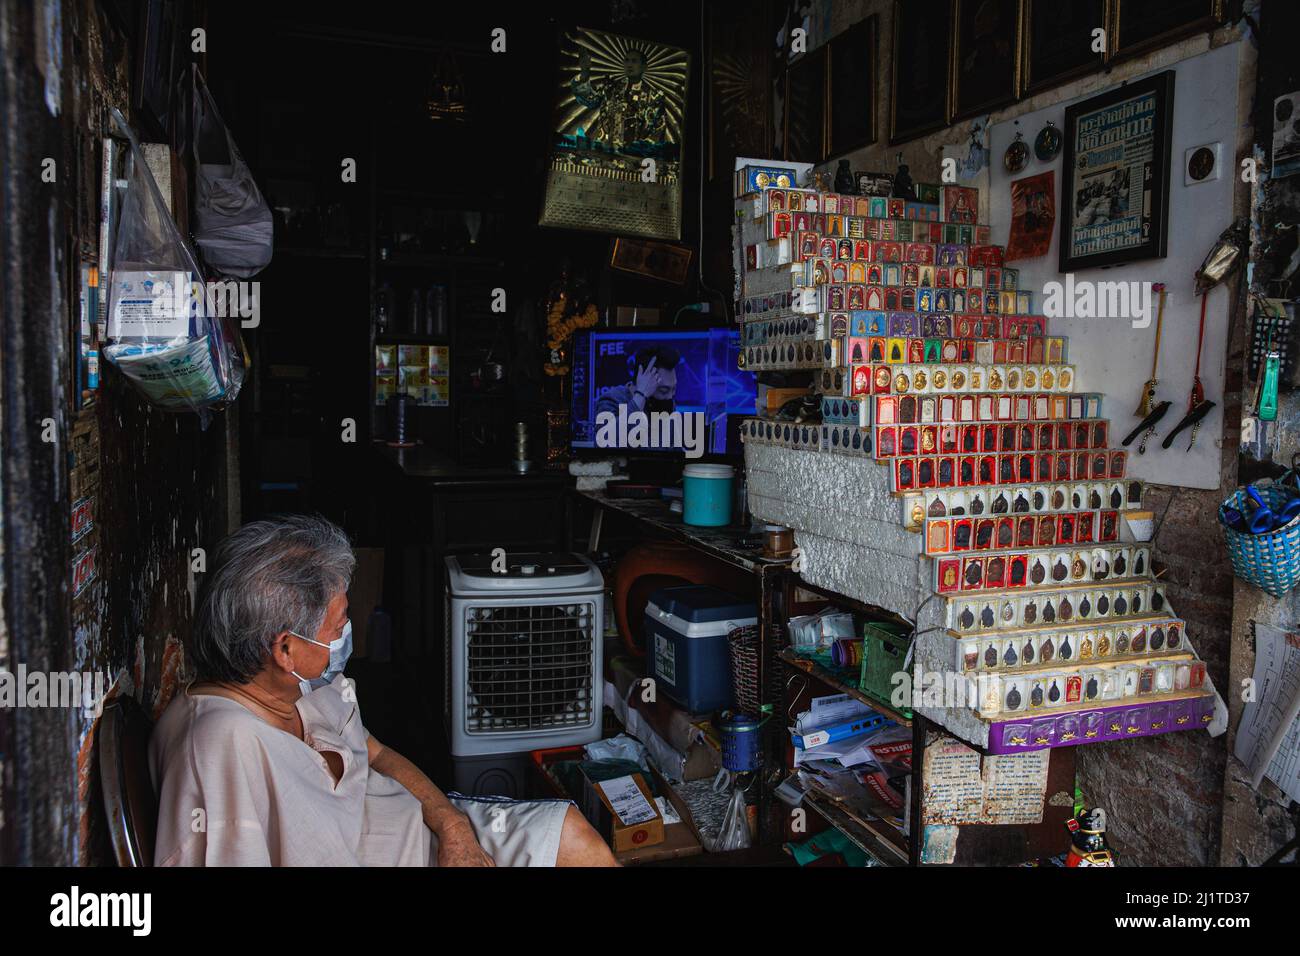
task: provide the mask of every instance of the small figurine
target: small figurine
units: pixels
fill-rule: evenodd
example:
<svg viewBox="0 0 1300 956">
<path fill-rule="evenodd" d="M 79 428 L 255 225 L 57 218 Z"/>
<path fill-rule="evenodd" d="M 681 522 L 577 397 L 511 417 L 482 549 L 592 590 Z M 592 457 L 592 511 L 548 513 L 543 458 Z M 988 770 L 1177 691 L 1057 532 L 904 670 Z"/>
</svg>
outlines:
<svg viewBox="0 0 1300 956">
<path fill-rule="evenodd" d="M 838 163 L 837 171 L 834 183 L 837 192 L 844 195 L 856 195 L 858 190 L 855 178 L 851 172 L 849 160 L 841 159 Z"/>
<path fill-rule="evenodd" d="M 901 151 L 898 155 L 898 168 L 894 178 L 892 196 L 896 198 L 915 201 L 916 197 L 914 185 L 907 165 L 902 162 L 902 155 Z"/>
<path fill-rule="evenodd" d="M 1066 825 L 1071 834 L 1071 845 L 1066 861 L 1066 867 L 1115 867 L 1114 853 L 1107 847 L 1105 836 L 1106 824 L 1106 815 L 1104 809 L 1094 808 L 1081 811 L 1078 816 L 1067 821 Z"/>
</svg>

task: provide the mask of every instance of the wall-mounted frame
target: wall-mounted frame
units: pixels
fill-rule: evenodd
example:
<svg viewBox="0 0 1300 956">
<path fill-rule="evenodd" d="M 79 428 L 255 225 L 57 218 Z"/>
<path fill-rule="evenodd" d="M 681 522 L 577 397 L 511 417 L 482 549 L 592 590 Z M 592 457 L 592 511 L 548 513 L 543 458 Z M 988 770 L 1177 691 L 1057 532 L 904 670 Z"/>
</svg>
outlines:
<svg viewBox="0 0 1300 956">
<path fill-rule="evenodd" d="M 829 47 L 825 45 L 804 55 L 787 67 L 784 92 L 783 157 L 786 161 L 821 163 L 827 158 L 828 125 L 827 120 Z"/>
<path fill-rule="evenodd" d="M 1020 94 L 1022 26 L 1022 0 L 953 0 L 952 83 L 952 117 L 956 119 L 979 115 L 1015 102 Z"/>
<path fill-rule="evenodd" d="M 1101 69 L 1109 57 L 1105 42 L 1100 52 L 1093 52 L 1095 29 L 1104 29 L 1107 22 L 1108 0 L 1076 0 L 1063 4 L 1058 0 L 1024 0 L 1023 64 L 1022 87 L 1024 93 L 1038 92 Z"/>
<path fill-rule="evenodd" d="M 706 46 L 710 96 L 709 149 L 709 176 L 711 180 L 719 175 L 731 176 L 735 156 L 768 156 L 773 148 L 773 103 L 771 42 L 765 18 L 751 16 L 745 11 L 711 4 L 708 10 L 711 42 Z"/>
<path fill-rule="evenodd" d="M 895 0 L 893 11 L 892 59 L 890 99 L 890 145 L 896 144 L 922 136 L 947 126 L 951 115 L 951 39 L 953 20 L 953 0 Z"/>
<path fill-rule="evenodd" d="M 1167 247 L 1170 152 L 1175 71 L 1168 71 L 1130 83 L 1066 108 L 1063 133 L 1065 139 L 1060 214 L 1059 271 L 1066 272 L 1166 256 Z"/>
<path fill-rule="evenodd" d="M 877 29 L 878 18 L 873 15 L 836 36 L 829 44 L 828 87 L 828 156 L 837 156 L 876 142 L 876 105 Z"/>
<path fill-rule="evenodd" d="M 548 169 L 539 225 L 674 240 L 681 239 L 683 165 L 691 60 L 689 51 L 648 40 L 580 27 L 562 33 Z M 636 174 L 646 159 L 655 160 L 657 177 L 647 182 Z"/>
<path fill-rule="evenodd" d="M 683 284 L 688 277 L 692 254 L 691 248 L 661 241 L 616 237 L 612 242 L 609 264 L 612 268 L 679 285 Z"/>
<path fill-rule="evenodd" d="M 1224 0 L 1110 0 L 1110 26 L 1108 32 L 1112 48 L 1112 58 L 1125 59 L 1169 43 L 1188 35 L 1211 30 L 1223 22 Z"/>
</svg>

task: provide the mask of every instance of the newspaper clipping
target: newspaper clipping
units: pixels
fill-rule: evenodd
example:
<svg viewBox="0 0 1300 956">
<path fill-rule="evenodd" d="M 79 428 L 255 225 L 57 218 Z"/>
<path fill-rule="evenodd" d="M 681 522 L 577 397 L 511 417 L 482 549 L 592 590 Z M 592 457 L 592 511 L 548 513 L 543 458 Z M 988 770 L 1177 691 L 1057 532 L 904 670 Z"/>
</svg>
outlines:
<svg viewBox="0 0 1300 956">
<path fill-rule="evenodd" d="M 1157 94 L 1153 90 L 1130 99 L 1078 116 L 1075 147 L 1076 167 L 1067 201 L 1073 202 L 1073 219 L 1069 242 L 1072 259 L 1131 249 L 1145 245 L 1151 239 L 1153 171 L 1156 132 Z"/>
</svg>

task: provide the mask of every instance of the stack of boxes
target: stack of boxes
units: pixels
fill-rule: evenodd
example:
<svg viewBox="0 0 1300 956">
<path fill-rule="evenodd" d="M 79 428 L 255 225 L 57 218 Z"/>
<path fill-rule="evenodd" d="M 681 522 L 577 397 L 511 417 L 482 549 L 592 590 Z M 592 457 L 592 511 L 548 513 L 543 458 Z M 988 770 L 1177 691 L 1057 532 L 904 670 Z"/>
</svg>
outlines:
<svg viewBox="0 0 1300 956">
<path fill-rule="evenodd" d="M 801 454 L 855 456 L 879 464 L 863 481 L 887 487 L 857 490 L 865 499 L 898 505 L 890 518 L 920 537 L 919 557 L 932 565 L 921 577 L 943 603 L 939 626 L 925 640 L 925 658 L 961 674 L 980 732 L 963 734 L 996 753 L 1147 735 L 1204 726 L 1213 718 L 1214 694 L 1178 620 L 1153 574 L 1142 483 L 1127 478 L 1127 451 L 1115 448 L 1099 394 L 1076 393 L 1067 339 L 1053 334 L 984 225 L 977 224 L 978 191 L 959 185 L 917 185 L 917 200 L 766 186 L 737 174 L 737 255 L 743 365 L 756 373 L 810 370 L 821 399 L 821 422 L 784 422 L 760 414 L 742 424 L 748 467 L 760 474 L 773 465 L 758 449 L 770 445 Z M 796 504 L 765 515 L 763 494 L 751 495 L 751 509 L 762 519 L 790 523 Z M 967 716 L 951 720 L 931 714 L 957 732 L 972 726 Z M 794 530 L 825 535 L 825 518 Z M 867 559 L 874 544 L 861 541 Z"/>
</svg>

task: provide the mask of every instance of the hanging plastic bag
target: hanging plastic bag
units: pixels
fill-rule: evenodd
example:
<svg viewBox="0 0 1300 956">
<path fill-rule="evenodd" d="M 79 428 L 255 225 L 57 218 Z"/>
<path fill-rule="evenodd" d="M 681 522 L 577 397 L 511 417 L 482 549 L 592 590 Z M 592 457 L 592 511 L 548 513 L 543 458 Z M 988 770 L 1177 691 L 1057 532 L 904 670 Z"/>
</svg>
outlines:
<svg viewBox="0 0 1300 956">
<path fill-rule="evenodd" d="M 715 790 L 720 789 L 719 785 L 724 779 L 730 783 L 732 792 L 725 812 L 719 833 L 711 849 L 715 852 L 747 848 L 751 845 L 751 836 L 748 823 L 748 816 L 743 791 L 736 783 L 734 775 L 723 769 L 715 779 L 714 784 Z"/>
<path fill-rule="evenodd" d="M 193 155 L 195 182 L 194 238 L 208 267 L 221 275 L 242 278 L 253 277 L 270 263 L 273 251 L 273 219 L 271 209 L 263 197 L 220 114 L 197 65 L 192 65 L 188 88 L 179 99 L 181 110 L 189 112 L 176 124 Z"/>
<path fill-rule="evenodd" d="M 129 143 L 127 182 L 115 239 L 109 291 L 105 356 L 153 405 L 173 411 L 197 411 L 206 423 L 208 413 L 234 401 L 242 383 L 247 361 L 235 317 L 214 315 L 196 256 L 178 230 L 152 176 L 136 138 L 119 110 L 112 110 L 114 124 Z"/>
</svg>

